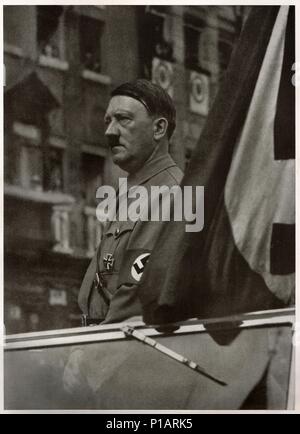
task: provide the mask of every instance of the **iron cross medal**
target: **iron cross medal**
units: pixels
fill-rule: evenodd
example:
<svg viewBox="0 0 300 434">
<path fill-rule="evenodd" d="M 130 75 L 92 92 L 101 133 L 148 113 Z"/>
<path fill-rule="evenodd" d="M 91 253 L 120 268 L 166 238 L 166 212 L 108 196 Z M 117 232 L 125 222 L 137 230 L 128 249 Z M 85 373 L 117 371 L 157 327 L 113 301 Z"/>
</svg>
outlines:
<svg viewBox="0 0 300 434">
<path fill-rule="evenodd" d="M 103 261 L 106 271 L 112 271 L 114 267 L 115 260 L 112 254 L 107 254 L 106 257 L 104 257 Z"/>
</svg>

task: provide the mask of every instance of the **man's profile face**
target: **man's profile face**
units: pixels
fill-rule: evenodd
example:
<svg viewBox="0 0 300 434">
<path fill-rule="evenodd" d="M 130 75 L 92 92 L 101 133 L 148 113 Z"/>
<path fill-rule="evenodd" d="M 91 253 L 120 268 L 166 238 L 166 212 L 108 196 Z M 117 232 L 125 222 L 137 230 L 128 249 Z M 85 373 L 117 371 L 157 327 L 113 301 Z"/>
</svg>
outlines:
<svg viewBox="0 0 300 434">
<path fill-rule="evenodd" d="M 106 112 L 104 120 L 107 128 L 105 135 L 107 137 L 112 153 L 113 162 L 120 167 L 130 173 L 133 173 L 140 169 L 151 156 L 155 148 L 155 143 L 153 139 L 153 120 L 142 103 L 135 99 L 128 96 L 117 95 L 112 97 Z"/>
</svg>

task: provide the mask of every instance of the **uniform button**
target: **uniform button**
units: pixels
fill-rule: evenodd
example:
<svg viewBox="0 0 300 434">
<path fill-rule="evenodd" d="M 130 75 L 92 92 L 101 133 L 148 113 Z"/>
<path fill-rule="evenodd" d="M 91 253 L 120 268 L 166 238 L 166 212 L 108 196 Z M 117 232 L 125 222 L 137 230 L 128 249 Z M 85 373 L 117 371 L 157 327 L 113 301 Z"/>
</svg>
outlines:
<svg viewBox="0 0 300 434">
<path fill-rule="evenodd" d="M 115 232 L 115 237 L 118 237 L 120 233 L 120 229 L 118 227 Z"/>
</svg>

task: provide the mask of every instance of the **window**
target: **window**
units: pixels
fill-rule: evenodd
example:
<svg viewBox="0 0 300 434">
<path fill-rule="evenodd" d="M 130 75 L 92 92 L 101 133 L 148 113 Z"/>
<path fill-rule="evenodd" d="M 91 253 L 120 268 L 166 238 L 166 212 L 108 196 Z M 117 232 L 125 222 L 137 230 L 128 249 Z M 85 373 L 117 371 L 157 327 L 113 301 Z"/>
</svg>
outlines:
<svg viewBox="0 0 300 434">
<path fill-rule="evenodd" d="M 24 140 L 19 141 L 20 149 L 20 183 L 23 188 L 39 191 L 44 191 L 63 192 L 64 187 L 63 176 L 63 151 L 55 148 L 49 148 L 47 154 L 47 159 L 45 159 L 45 154 L 42 147 Z"/>
<path fill-rule="evenodd" d="M 20 140 L 19 144 L 20 146 L 20 182 L 22 187 L 33 190 L 39 191 L 43 191 L 43 157 L 41 148 L 38 146 L 25 140 Z"/>
<path fill-rule="evenodd" d="M 192 70 L 197 71 L 201 70 L 201 54 L 200 50 L 201 48 L 200 39 L 205 27 L 205 22 L 201 18 L 195 17 L 191 15 L 186 15 L 185 18 L 184 32 L 185 52 L 185 64 L 186 68 Z"/>
<path fill-rule="evenodd" d="M 64 178 L 63 174 L 64 170 L 63 165 L 63 160 L 64 150 L 58 149 L 51 147 L 49 153 L 49 190 L 55 192 L 64 192 Z"/>
<path fill-rule="evenodd" d="M 12 148 L 15 149 L 16 160 L 18 161 L 16 175 L 7 176 L 8 183 L 21 186 L 26 189 L 38 191 L 44 191 L 63 192 L 64 188 L 64 150 L 50 145 L 44 146 L 42 144 L 41 131 L 32 126 L 23 124 L 14 123 L 14 133 L 12 136 Z"/>
<path fill-rule="evenodd" d="M 92 71 L 96 73 L 101 73 L 103 66 L 103 62 L 101 48 L 101 42 L 103 31 L 104 24 L 102 22 L 92 18 L 82 15 L 80 19 L 80 49 L 81 63 L 85 69 Z"/>
<path fill-rule="evenodd" d="M 42 150 L 40 146 L 41 140 L 41 131 L 34 126 L 17 122 L 14 122 L 13 127 L 13 133 L 12 137 L 13 145 L 18 155 L 18 167 L 16 181 L 17 184 L 26 189 L 31 189 L 41 191 L 43 186 L 43 157 Z"/>
<path fill-rule="evenodd" d="M 20 31 L 21 23 L 17 21 L 19 20 L 22 12 L 23 12 L 22 8 L 14 6 L 3 6 L 3 19 L 4 41 L 5 45 L 7 44 L 12 47 L 21 47 L 21 33 Z"/>
<path fill-rule="evenodd" d="M 225 71 L 227 68 L 229 64 L 234 44 L 235 35 L 223 29 L 220 29 L 219 32 L 218 48 L 219 56 L 219 66 L 221 71 Z"/>
<path fill-rule="evenodd" d="M 49 58 L 63 59 L 65 58 L 64 51 L 64 37 L 63 14 L 64 10 L 62 6 L 37 6 L 37 41 L 39 50 L 41 54 Z"/>
<path fill-rule="evenodd" d="M 168 13 L 168 6 L 150 6 L 147 12 L 146 28 L 145 31 L 147 40 L 150 47 L 151 57 L 158 57 L 164 60 L 173 61 L 173 55 L 172 30 L 172 17 Z"/>
<path fill-rule="evenodd" d="M 153 71 L 153 59 L 156 58 L 170 62 L 174 62 L 173 31 L 173 18 L 169 6 L 148 6 L 137 9 L 140 11 L 138 34 L 139 32 L 139 56 L 141 64 L 141 70 L 140 74 L 145 78 L 151 80 Z"/>
</svg>

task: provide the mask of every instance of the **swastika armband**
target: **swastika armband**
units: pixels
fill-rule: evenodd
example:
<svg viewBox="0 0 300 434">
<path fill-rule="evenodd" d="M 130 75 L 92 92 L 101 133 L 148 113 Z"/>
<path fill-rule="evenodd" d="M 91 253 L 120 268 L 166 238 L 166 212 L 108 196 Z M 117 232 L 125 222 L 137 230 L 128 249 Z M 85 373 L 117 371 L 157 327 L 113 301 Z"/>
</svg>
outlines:
<svg viewBox="0 0 300 434">
<path fill-rule="evenodd" d="M 141 249 L 136 249 L 134 250 L 128 250 L 125 255 L 122 266 L 121 267 L 119 279 L 118 283 L 118 287 L 124 284 L 138 284 L 141 280 L 143 274 L 147 263 L 150 257 L 151 253 L 149 250 Z"/>
</svg>

